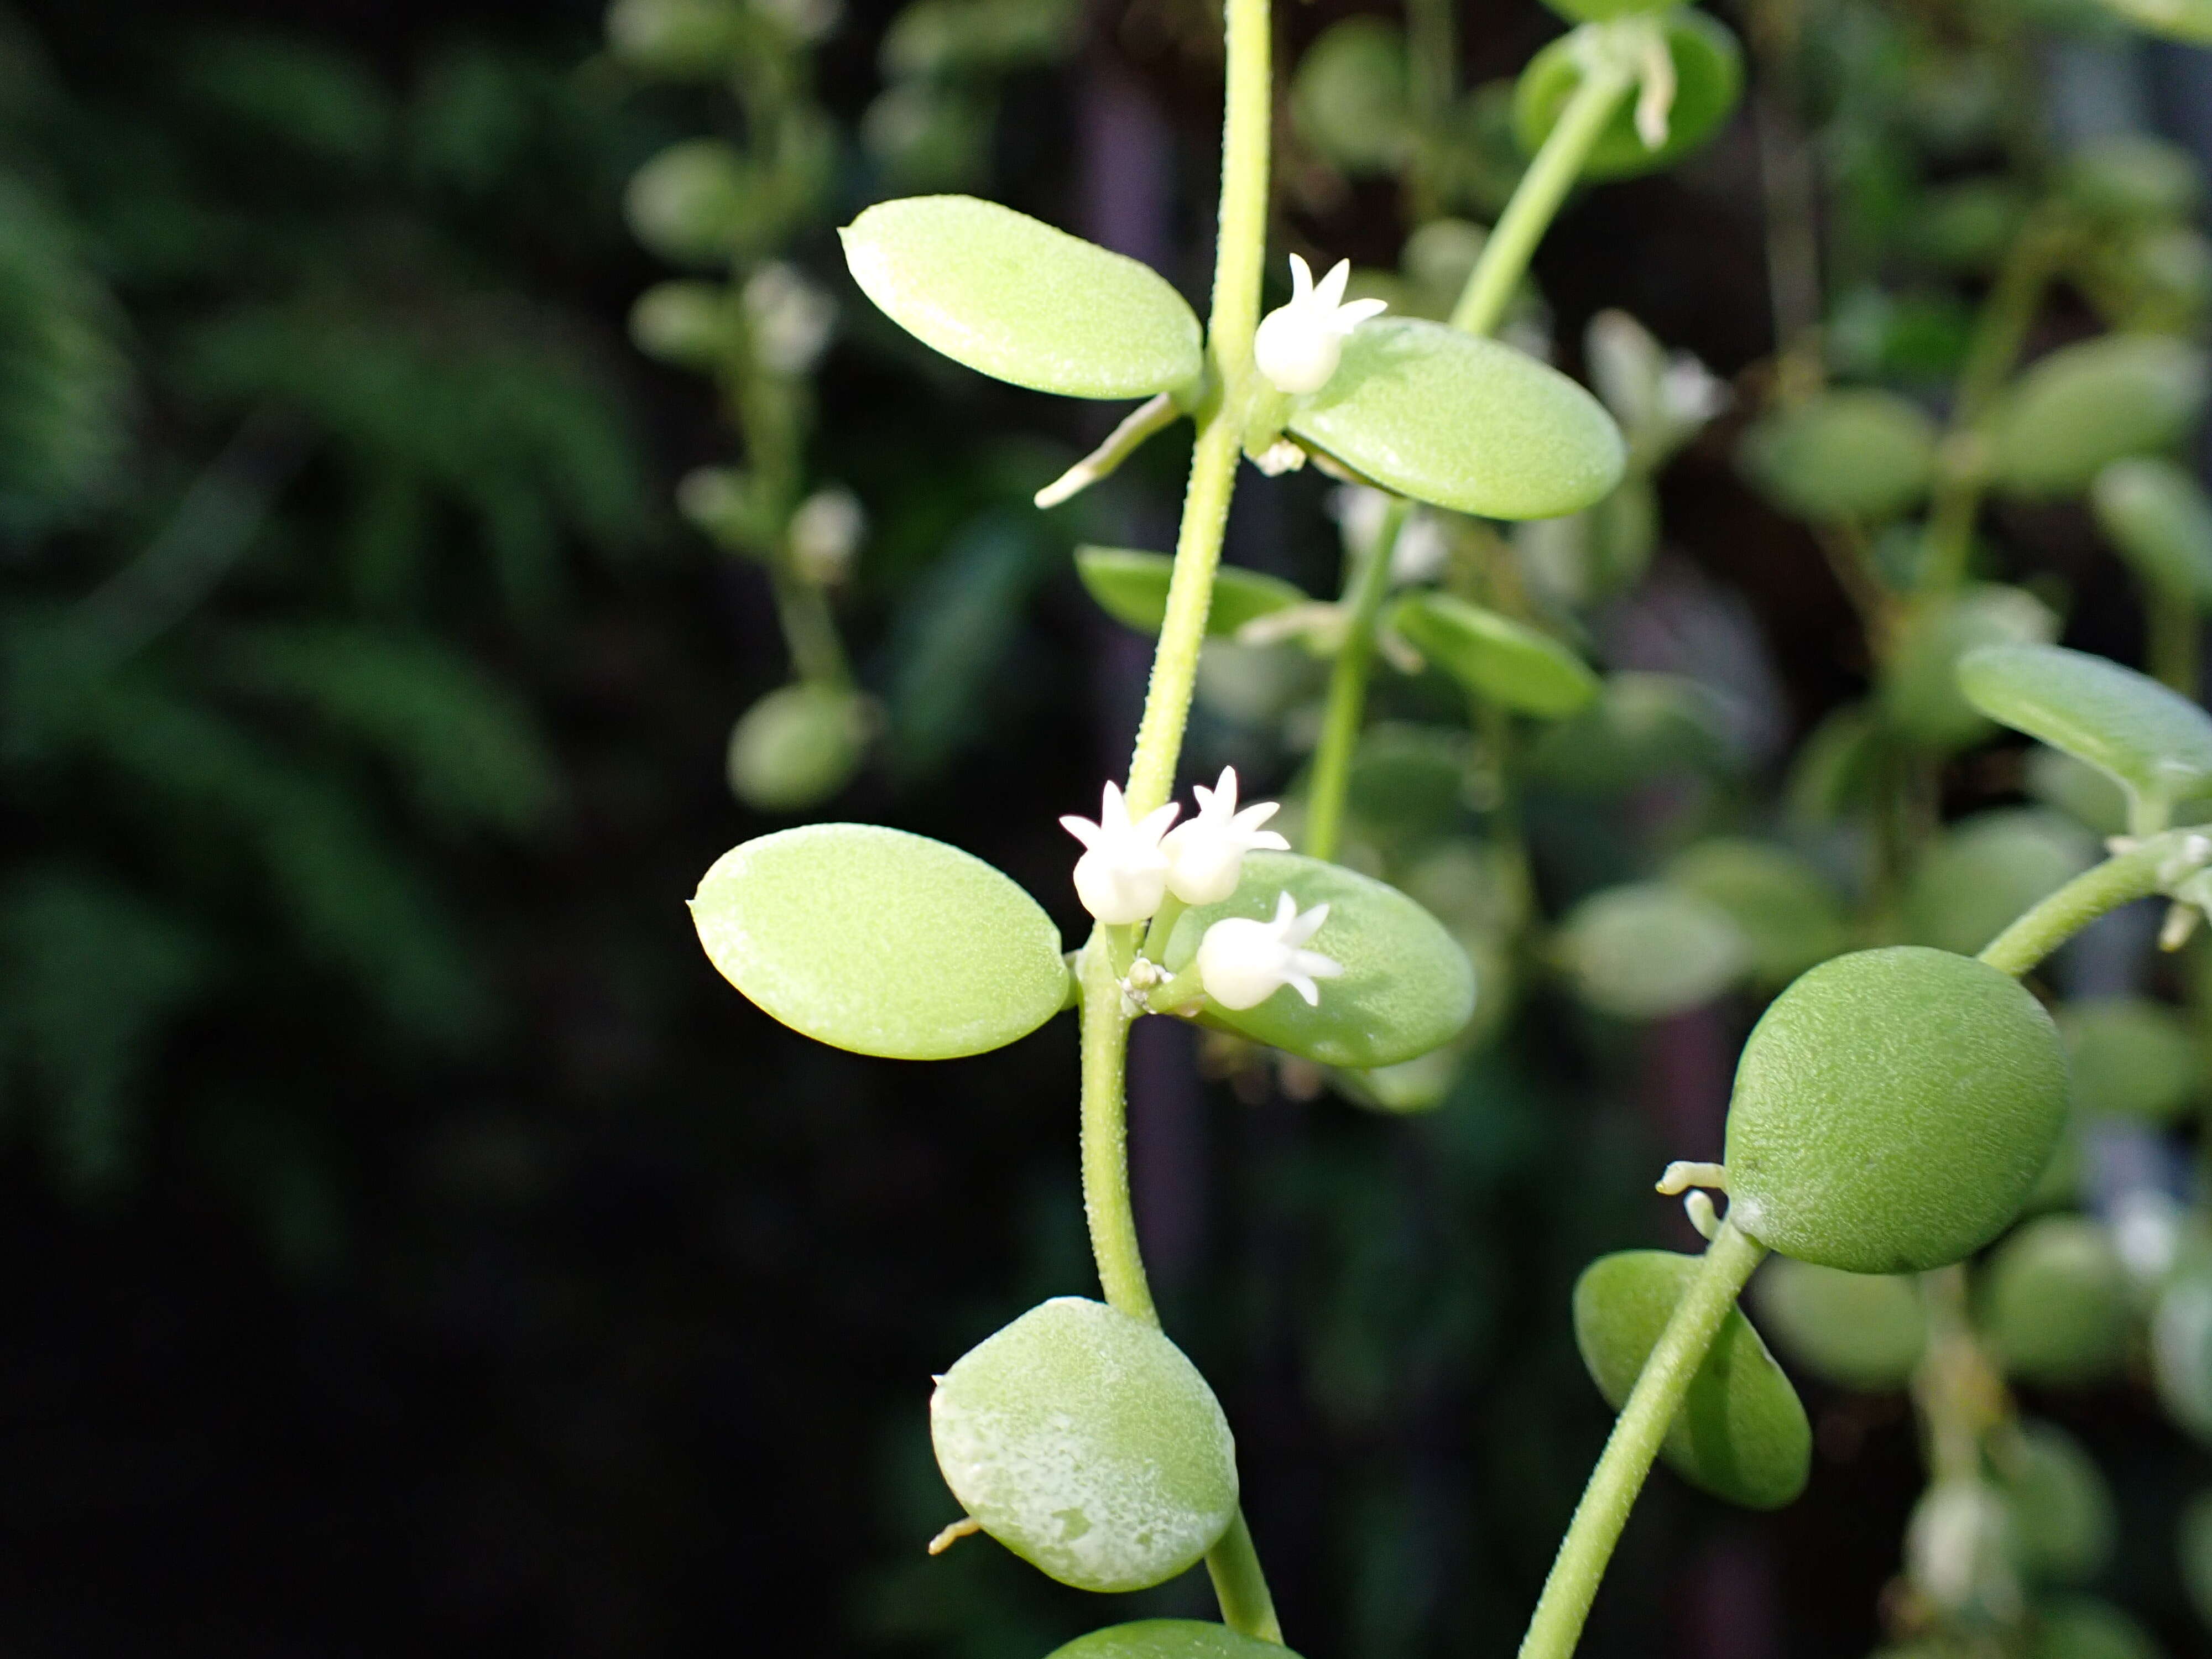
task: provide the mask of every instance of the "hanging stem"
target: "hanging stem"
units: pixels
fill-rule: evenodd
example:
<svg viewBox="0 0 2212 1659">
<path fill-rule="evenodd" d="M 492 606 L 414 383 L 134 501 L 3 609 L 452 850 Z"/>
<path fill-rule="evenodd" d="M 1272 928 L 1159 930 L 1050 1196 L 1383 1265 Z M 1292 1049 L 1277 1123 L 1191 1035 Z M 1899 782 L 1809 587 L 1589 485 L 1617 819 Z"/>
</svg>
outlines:
<svg viewBox="0 0 2212 1659">
<path fill-rule="evenodd" d="M 1333 665 L 1322 727 L 1313 763 L 1304 840 L 1306 854 L 1322 860 L 1334 859 L 1340 840 L 1351 763 L 1364 715 L 1366 691 L 1374 657 L 1376 622 L 1389 586 L 1390 558 L 1410 507 L 1403 499 L 1393 499 L 1374 538 L 1350 574 L 1342 603 L 1348 610 L 1346 631 Z"/>
<path fill-rule="evenodd" d="M 1131 1200 L 1127 1170 L 1125 1079 L 1129 1020 L 1107 943 L 1101 929 L 1081 953 L 1081 1166 L 1085 1217 L 1104 1298 L 1118 1310 L 1156 1326 L 1159 1323 L 1142 1259 Z"/>
<path fill-rule="evenodd" d="M 1767 1253 L 1765 1248 L 1724 1220 L 1693 1279 L 1680 1298 L 1618 1419 L 1560 1547 L 1519 1652 L 1520 1659 L 1569 1659 L 1578 1640 L 1601 1578 L 1649 1470 L 1702 1362 L 1751 1273 Z"/>
<path fill-rule="evenodd" d="M 1487 240 L 1450 319 L 1451 325 L 1483 337 L 1495 332 L 1537 246 L 1583 168 L 1592 148 L 1634 82 L 1633 72 L 1610 52 L 1598 52 L 1523 176 Z"/>
</svg>

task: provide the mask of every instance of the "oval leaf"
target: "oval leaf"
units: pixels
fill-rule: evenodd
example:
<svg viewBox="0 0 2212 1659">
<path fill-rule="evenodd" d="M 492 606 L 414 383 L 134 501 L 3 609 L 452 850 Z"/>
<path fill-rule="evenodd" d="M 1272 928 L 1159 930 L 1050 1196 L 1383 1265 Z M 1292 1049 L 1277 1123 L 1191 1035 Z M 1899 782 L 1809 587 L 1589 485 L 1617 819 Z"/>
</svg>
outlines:
<svg viewBox="0 0 2212 1659">
<path fill-rule="evenodd" d="M 1288 429 L 1372 480 L 1398 493 L 1470 514 L 1502 520 L 1547 519 L 1589 507 L 1613 489 L 1623 474 L 1626 454 L 1620 431 L 1595 398 L 1559 372 L 1512 348 L 1417 319 L 1384 318 L 1360 325 L 1347 342 L 1340 365 L 1325 388 L 1293 409 Z"/>
<path fill-rule="evenodd" d="M 1064 1005 L 1068 981 L 1057 931 L 1042 909 L 1009 878 L 967 853 L 927 838 L 872 824 L 830 823 L 802 826 L 741 843 L 710 867 L 690 908 L 707 955 L 728 981 L 772 1017 L 819 1041 L 858 1053 L 902 1059 L 943 1059 L 996 1049 L 1036 1029 Z"/>
<path fill-rule="evenodd" d="M 2162 1122 L 2179 1117 L 2198 1095 L 2203 1064 L 2200 1043 L 2190 1019 L 2172 1006 L 2138 998 L 2107 997 L 2066 1005 L 2057 1018 L 2068 1047 L 2074 1103 L 2079 1111 Z"/>
<path fill-rule="evenodd" d="M 1449 594 L 1425 591 L 1407 596 L 1394 608 L 1387 623 L 1438 666 L 1471 690 L 1512 708 L 1553 718 L 1573 713 L 1595 697 L 1601 682 L 1578 656 L 1547 634 Z"/>
<path fill-rule="evenodd" d="M 2099 473 L 2092 487 L 2092 501 L 2100 525 L 2137 574 L 2158 591 L 2185 598 L 2201 610 L 2212 606 L 2212 501 L 2191 472 L 2165 459 L 2134 458 L 2112 463 Z"/>
<path fill-rule="evenodd" d="M 1667 167 L 1705 142 L 1719 127 L 1733 107 L 1741 82 L 1741 52 L 1731 32 L 1707 14 L 1685 8 L 1671 11 L 1662 21 L 1677 82 L 1665 140 L 1656 149 L 1646 148 L 1634 122 L 1634 97 L 1625 95 L 1585 161 L 1582 176 L 1593 179 L 1620 179 Z M 1553 42 L 1529 62 L 1515 87 L 1513 110 L 1515 136 L 1528 155 L 1537 153 L 1584 74 L 1577 31 Z"/>
<path fill-rule="evenodd" d="M 1777 987 L 1849 946 L 1849 923 L 1844 902 L 1832 885 L 1801 857 L 1783 848 L 1748 839 L 1717 837 L 1700 842 L 1677 857 L 1665 870 L 1667 884 L 1696 895 L 1727 913 L 1748 947 L 1753 974 L 1762 982 Z"/>
<path fill-rule="evenodd" d="M 1937 435 L 1934 422 L 1918 406 L 1890 392 L 1846 388 L 1765 416 L 1747 434 L 1740 453 L 1745 469 L 1765 495 L 1793 516 L 1817 522 L 1840 520 L 1877 521 L 1891 519 L 1915 506 L 1927 493 L 1936 466 Z"/>
<path fill-rule="evenodd" d="M 1662 1456 L 1686 1480 L 1717 1497 L 1754 1509 L 1771 1510 L 1787 1504 L 1802 1491 L 1809 1472 L 1810 1424 L 1786 1376 L 1741 1311 L 1732 1308 L 1692 1381 L 1662 1447 Z M 1592 1378 L 1613 1409 L 1621 1410 L 1676 1305 L 1699 1269 L 1698 1258 L 1663 1250 L 1632 1250 L 1603 1256 L 1586 1268 L 1573 1290 L 1573 1315 L 1577 1345 Z"/>
<path fill-rule="evenodd" d="M 1991 718 L 2102 769 L 2154 813 L 2161 813 L 2174 802 L 2212 793 L 2212 714 L 2159 684 L 2100 657 L 2053 646 L 2011 645 L 1984 648 L 1964 658 L 1958 671 L 1960 684 L 1971 702 Z"/>
<path fill-rule="evenodd" d="M 1243 1635 L 1217 1623 L 1176 1619 L 1154 1619 L 1124 1624 L 1091 1632 L 1056 1649 L 1048 1659 L 1299 1659 L 1297 1655 L 1280 1644 Z"/>
<path fill-rule="evenodd" d="M 959 195 L 908 198 L 872 206 L 841 231 L 848 266 L 862 291 L 892 319 L 943 355 L 994 378 L 1041 391 L 1098 399 L 1142 397 L 1190 385 L 1202 371 L 1199 320 L 1176 290 L 1149 267 L 994 203 Z"/>
<path fill-rule="evenodd" d="M 1237 893 L 1221 903 L 1192 909 L 1180 919 L 1169 941 L 1163 965 L 1176 972 L 1191 964 L 1206 927 L 1227 917 L 1269 920 L 1279 893 L 1289 891 L 1302 910 L 1326 902 L 1330 915 L 1310 946 L 1341 965 L 1342 976 L 1322 983 L 1319 1006 L 1311 1008 L 1287 988 L 1251 1009 L 1234 1012 L 1208 1007 L 1203 1019 L 1258 1042 L 1329 1066 L 1366 1069 L 1394 1065 L 1435 1049 L 1460 1032 L 1472 1015 L 1477 988 L 1466 954 L 1437 920 L 1397 889 L 1336 865 L 1293 854 L 1258 852 L 1247 855 Z"/>
<path fill-rule="evenodd" d="M 2031 498 L 2081 493 L 2106 464 L 2123 457 L 2165 450 L 2183 437 L 2204 404 L 2207 378 L 2206 356 L 2187 341 L 2167 336 L 2115 334 L 2061 348 L 2036 362 L 2016 383 L 1992 418 L 1993 479 L 2001 489 Z"/>
<path fill-rule="evenodd" d="M 1958 675 L 1959 659 L 1978 648 L 1998 645 L 2047 643 L 2058 631 L 2058 619 L 2041 600 L 2024 589 L 1996 583 L 1972 583 L 1948 595 L 1930 595 L 1910 607 L 1899 628 L 1881 677 L 1881 696 L 1894 729 L 1917 744 L 1935 750 L 1956 750 L 1990 736 L 1988 723 L 1962 692 Z"/>
<path fill-rule="evenodd" d="M 1776 1255 L 1753 1280 L 1753 1295 L 1762 1320 L 1784 1352 L 1820 1378 L 1850 1389 L 1876 1390 L 1905 1387 L 1926 1349 L 1928 1320 L 1917 1284 L 1910 1276 L 1855 1273 Z"/>
<path fill-rule="evenodd" d="M 1085 545 L 1076 550 L 1078 574 L 1092 599 L 1114 619 L 1139 632 L 1157 635 L 1164 622 L 1173 564 L 1170 556 L 1149 551 Z M 1206 627 L 1209 635 L 1232 635 L 1249 620 L 1310 601 L 1310 597 L 1289 581 L 1261 573 L 1224 565 L 1218 568 Z"/>
<path fill-rule="evenodd" d="M 1692 891 L 1656 882 L 1624 884 L 1603 890 L 1582 901 L 1562 921 L 1556 947 L 1584 1000 L 1602 1011 L 1630 1020 L 1662 1018 L 1709 1002 L 1747 973 L 1751 964 L 1750 944 L 1724 909 Z"/>
</svg>

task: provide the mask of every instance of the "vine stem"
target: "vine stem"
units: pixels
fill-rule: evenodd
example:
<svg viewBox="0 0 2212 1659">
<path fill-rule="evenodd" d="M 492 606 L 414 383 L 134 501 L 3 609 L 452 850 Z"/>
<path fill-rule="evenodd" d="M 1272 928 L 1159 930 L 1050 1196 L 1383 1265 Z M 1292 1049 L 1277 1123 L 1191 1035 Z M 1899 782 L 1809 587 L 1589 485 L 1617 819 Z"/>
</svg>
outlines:
<svg viewBox="0 0 2212 1659">
<path fill-rule="evenodd" d="M 1389 589 L 1392 555 L 1410 507 L 1403 498 L 1393 498 L 1370 544 L 1351 574 L 1342 602 L 1349 608 L 1345 635 L 1332 666 L 1322 731 L 1313 762 L 1304 838 L 1305 854 L 1319 860 L 1334 860 L 1340 842 L 1352 759 L 1362 720 L 1375 647 L 1375 627 Z"/>
<path fill-rule="evenodd" d="M 1558 1553 L 1519 1652 L 1520 1659 L 1569 1659 L 1579 1638 L 1601 1580 L 1655 1458 L 1702 1362 L 1750 1275 L 1767 1253 L 1765 1247 L 1724 1220 L 1645 1364 L 1600 1457 Z"/>
<path fill-rule="evenodd" d="M 1241 452 L 1242 427 L 1255 392 L 1251 345 L 1258 321 L 1266 239 L 1272 119 L 1269 0 L 1228 0 L 1222 186 L 1212 298 L 1207 335 L 1209 384 L 1197 412 L 1198 428 L 1167 603 L 1125 793 L 1133 815 L 1140 817 L 1166 802 L 1172 792 Z M 1103 1290 L 1110 1305 L 1158 1327 L 1131 1206 L 1127 1158 L 1126 1051 L 1131 1017 L 1123 1002 L 1107 929 L 1098 928 L 1081 955 L 1082 1170 L 1086 1215 Z M 1279 1645 L 1281 1630 L 1242 1509 L 1206 1559 L 1227 1626 Z"/>
<path fill-rule="evenodd" d="M 2012 923 L 1979 953 L 1979 960 L 2016 977 L 2025 975 L 2077 932 L 2111 910 L 2160 890 L 2176 859 L 2185 854 L 2186 832 L 2171 832 L 2151 838 L 2107 860 L 2061 887 Z"/>
<path fill-rule="evenodd" d="M 1537 246 L 1585 165 L 1589 154 L 1635 80 L 1633 72 L 1608 52 L 1600 52 L 1568 100 L 1491 233 L 1449 320 L 1452 326 L 1484 337 L 1495 331 Z"/>
</svg>

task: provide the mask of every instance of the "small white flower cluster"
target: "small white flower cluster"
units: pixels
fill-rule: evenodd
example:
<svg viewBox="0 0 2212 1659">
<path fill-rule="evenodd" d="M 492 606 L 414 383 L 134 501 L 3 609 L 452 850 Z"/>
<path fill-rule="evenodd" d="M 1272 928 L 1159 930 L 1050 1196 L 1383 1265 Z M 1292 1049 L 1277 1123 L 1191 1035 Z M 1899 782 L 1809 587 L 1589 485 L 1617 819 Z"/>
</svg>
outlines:
<svg viewBox="0 0 2212 1659">
<path fill-rule="evenodd" d="M 1246 853 L 1256 849 L 1288 850 L 1286 839 L 1263 825 L 1279 810 L 1277 802 L 1256 803 L 1240 811 L 1235 769 L 1224 768 L 1214 788 L 1194 787 L 1200 811 L 1179 826 L 1180 805 L 1170 802 L 1133 823 L 1122 791 L 1112 781 L 1105 783 L 1099 820 L 1066 815 L 1060 822 L 1085 848 L 1073 871 L 1078 896 L 1093 918 L 1110 925 L 1133 925 L 1153 917 L 1170 894 L 1185 905 L 1220 903 L 1237 891 Z M 1231 918 L 1212 923 L 1201 940 L 1195 965 L 1204 993 L 1223 1007 L 1238 1011 L 1254 1006 L 1286 984 L 1313 1006 L 1319 1000 L 1316 980 L 1339 976 L 1339 963 L 1304 947 L 1327 919 L 1326 903 L 1301 913 L 1285 891 L 1273 922 Z"/>
</svg>

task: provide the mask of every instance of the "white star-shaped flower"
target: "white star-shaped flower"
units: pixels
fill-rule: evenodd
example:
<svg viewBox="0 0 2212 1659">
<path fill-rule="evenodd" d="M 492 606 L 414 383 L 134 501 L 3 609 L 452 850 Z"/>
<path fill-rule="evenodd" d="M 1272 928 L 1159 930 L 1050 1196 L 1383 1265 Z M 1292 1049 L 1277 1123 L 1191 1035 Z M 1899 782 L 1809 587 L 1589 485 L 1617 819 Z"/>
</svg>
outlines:
<svg viewBox="0 0 2212 1659">
<path fill-rule="evenodd" d="M 1260 324 L 1254 341 L 1255 362 L 1263 376 L 1281 392 L 1295 396 L 1320 391 L 1337 370 L 1345 339 L 1358 325 L 1385 311 L 1388 302 L 1376 298 L 1342 302 L 1350 272 L 1349 260 L 1341 260 L 1316 284 L 1305 261 L 1295 253 L 1291 255 L 1294 291 L 1291 302 L 1268 313 Z"/>
<path fill-rule="evenodd" d="M 1175 802 L 1162 805 L 1133 825 L 1121 788 L 1109 780 L 1104 786 L 1100 818 L 1097 823 L 1073 815 L 1063 816 L 1059 822 L 1086 848 L 1073 872 L 1074 884 L 1084 907 L 1100 922 L 1121 925 L 1146 920 L 1158 909 L 1166 891 L 1170 861 L 1160 841 L 1181 810 Z"/>
<path fill-rule="evenodd" d="M 1289 843 L 1280 834 L 1261 827 L 1279 810 L 1278 802 L 1261 802 L 1238 811 L 1238 783 L 1233 767 L 1225 766 L 1214 789 L 1195 785 L 1193 791 L 1200 804 L 1197 815 L 1170 830 L 1162 844 L 1169 860 L 1168 890 L 1188 905 L 1217 903 L 1230 897 L 1237 889 L 1244 854 L 1257 848 L 1288 851 Z"/>
<path fill-rule="evenodd" d="M 1317 979 L 1340 977 L 1342 967 L 1327 956 L 1303 948 L 1325 922 L 1330 908 L 1325 902 L 1301 914 L 1288 891 L 1279 894 L 1275 917 L 1268 922 L 1237 918 L 1224 919 L 1209 927 L 1200 943 L 1195 961 L 1201 985 L 1207 996 L 1222 1007 L 1237 1012 L 1254 1007 L 1287 984 L 1310 1006 L 1318 1005 Z"/>
</svg>

